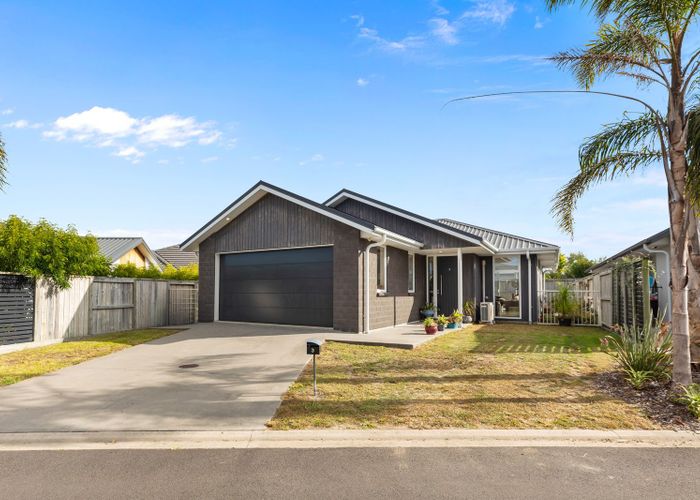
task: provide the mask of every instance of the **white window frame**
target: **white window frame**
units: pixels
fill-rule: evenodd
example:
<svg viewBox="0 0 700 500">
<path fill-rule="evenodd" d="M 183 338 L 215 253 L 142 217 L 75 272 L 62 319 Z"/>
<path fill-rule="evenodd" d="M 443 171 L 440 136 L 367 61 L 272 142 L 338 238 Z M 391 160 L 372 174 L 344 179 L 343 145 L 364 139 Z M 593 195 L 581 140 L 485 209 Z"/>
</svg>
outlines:
<svg viewBox="0 0 700 500">
<path fill-rule="evenodd" d="M 381 274 L 377 276 L 377 294 L 386 294 L 388 288 L 387 285 L 387 275 L 388 277 L 387 268 L 387 250 L 385 246 L 379 246 L 378 249 L 377 258 L 381 260 L 380 265 L 377 266 Z M 383 287 L 379 287 L 380 275 L 382 280 Z"/>
<path fill-rule="evenodd" d="M 410 280 L 408 286 L 408 293 L 415 293 L 415 253 L 408 253 L 408 269 Z"/>
<path fill-rule="evenodd" d="M 523 312 L 523 298 L 522 268 L 521 270 L 522 263 L 521 254 L 495 254 L 492 259 L 492 286 L 494 314 L 494 319 L 518 320 L 522 320 Z M 495 278 L 496 274 L 496 258 L 499 257 L 512 257 L 517 258 L 518 268 L 518 283 L 519 305 L 519 313 L 518 317 L 506 316 L 497 316 L 496 313 L 497 309 L 496 298 Z"/>
</svg>

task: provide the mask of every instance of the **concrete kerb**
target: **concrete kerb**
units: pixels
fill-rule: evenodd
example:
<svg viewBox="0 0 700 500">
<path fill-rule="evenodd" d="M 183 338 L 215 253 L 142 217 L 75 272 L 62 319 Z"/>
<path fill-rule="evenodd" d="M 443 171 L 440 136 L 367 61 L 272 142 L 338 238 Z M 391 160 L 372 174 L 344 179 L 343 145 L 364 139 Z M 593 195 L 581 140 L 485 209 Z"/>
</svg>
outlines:
<svg viewBox="0 0 700 500">
<path fill-rule="evenodd" d="M 216 431 L 137 431 L 26 433 L 0 433 L 0 451 L 53 450 L 156 449 L 223 449 L 246 448 L 345 448 L 450 447 L 685 447 L 700 448 L 700 434 L 691 431 L 577 430 L 420 430 L 394 429 L 390 430 L 309 430 L 287 431 L 256 430 Z"/>
</svg>

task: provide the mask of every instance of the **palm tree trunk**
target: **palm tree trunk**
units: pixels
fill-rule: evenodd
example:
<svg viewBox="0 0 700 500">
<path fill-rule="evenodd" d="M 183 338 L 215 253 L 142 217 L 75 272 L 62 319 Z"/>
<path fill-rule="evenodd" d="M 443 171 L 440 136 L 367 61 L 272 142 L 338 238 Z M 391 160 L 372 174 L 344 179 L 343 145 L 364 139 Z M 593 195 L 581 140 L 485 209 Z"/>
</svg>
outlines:
<svg viewBox="0 0 700 500">
<path fill-rule="evenodd" d="M 688 292 L 688 242 L 689 217 L 694 217 L 694 213 L 685 194 L 685 186 L 687 170 L 685 105 L 683 91 L 683 80 L 680 70 L 680 62 L 676 61 L 673 65 L 667 117 L 671 176 L 669 190 L 669 202 L 671 237 L 672 326 L 673 354 L 673 379 L 676 384 L 687 385 L 692 381 L 691 372 L 689 339 Z M 680 54 L 680 42 L 676 46 Z"/>
<path fill-rule="evenodd" d="M 688 266 L 688 304 L 689 326 L 689 338 L 691 362 L 696 363 L 700 363 L 700 227 L 696 210 L 690 221 L 688 240 L 690 266 Z"/>
</svg>

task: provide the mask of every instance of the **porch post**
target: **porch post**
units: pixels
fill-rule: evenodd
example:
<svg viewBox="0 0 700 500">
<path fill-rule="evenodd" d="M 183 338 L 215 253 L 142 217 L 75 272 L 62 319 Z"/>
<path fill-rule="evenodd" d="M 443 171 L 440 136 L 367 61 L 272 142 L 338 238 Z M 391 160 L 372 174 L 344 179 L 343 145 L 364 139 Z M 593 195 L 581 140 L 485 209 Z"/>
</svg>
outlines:
<svg viewBox="0 0 700 500">
<path fill-rule="evenodd" d="M 458 305 L 457 309 L 462 312 L 463 302 L 463 266 L 462 249 L 458 247 L 457 252 L 457 271 L 458 295 Z"/>
<path fill-rule="evenodd" d="M 430 303 L 430 293 L 429 272 L 429 264 L 430 258 L 427 254 L 425 257 L 425 263 L 426 267 L 425 269 L 426 273 L 425 276 L 425 280 L 426 288 L 425 286 L 426 298 L 425 302 L 426 304 Z"/>
<path fill-rule="evenodd" d="M 433 255 L 433 297 L 435 308 L 435 313 L 437 314 L 438 303 L 437 286 L 438 281 L 437 278 L 437 256 Z"/>
</svg>

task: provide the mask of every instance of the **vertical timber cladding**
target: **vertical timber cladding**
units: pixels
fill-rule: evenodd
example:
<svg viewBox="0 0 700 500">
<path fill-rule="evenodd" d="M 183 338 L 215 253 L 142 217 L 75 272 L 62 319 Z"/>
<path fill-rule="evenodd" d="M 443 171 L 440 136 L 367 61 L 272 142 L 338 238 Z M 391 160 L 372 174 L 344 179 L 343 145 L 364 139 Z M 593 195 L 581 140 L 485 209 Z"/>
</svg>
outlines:
<svg viewBox="0 0 700 500">
<path fill-rule="evenodd" d="M 236 321 L 333 327 L 333 247 L 318 247 L 286 250 L 278 250 L 224 254 L 220 256 L 219 320 Z"/>
<path fill-rule="evenodd" d="M 35 287 L 33 279 L 18 275 L 0 274 L 0 345 L 30 342 L 34 340 L 34 309 Z"/>
</svg>

